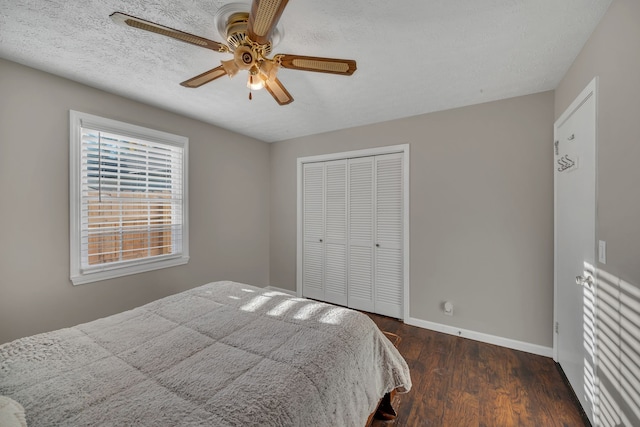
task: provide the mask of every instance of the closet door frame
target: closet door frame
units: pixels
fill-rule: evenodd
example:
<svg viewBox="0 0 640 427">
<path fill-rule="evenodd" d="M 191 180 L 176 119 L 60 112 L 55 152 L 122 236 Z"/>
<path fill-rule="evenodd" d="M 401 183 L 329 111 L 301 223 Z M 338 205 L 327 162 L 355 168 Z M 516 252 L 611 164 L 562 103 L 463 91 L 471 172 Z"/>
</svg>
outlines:
<svg viewBox="0 0 640 427">
<path fill-rule="evenodd" d="M 410 319 L 410 249 L 409 192 L 409 169 L 409 160 L 410 148 L 408 144 L 395 145 L 343 152 L 297 158 L 297 257 L 296 280 L 296 292 L 298 297 L 302 297 L 302 283 L 303 259 L 302 255 L 303 239 L 303 164 L 311 163 L 381 155 L 386 154 L 403 153 L 403 250 L 403 319 Z"/>
</svg>

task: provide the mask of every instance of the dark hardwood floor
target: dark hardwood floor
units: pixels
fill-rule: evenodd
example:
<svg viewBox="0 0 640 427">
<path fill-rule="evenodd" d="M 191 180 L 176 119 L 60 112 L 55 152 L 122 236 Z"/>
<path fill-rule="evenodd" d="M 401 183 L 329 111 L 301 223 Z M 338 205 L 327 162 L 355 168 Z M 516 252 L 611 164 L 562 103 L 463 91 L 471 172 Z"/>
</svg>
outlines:
<svg viewBox="0 0 640 427">
<path fill-rule="evenodd" d="M 381 329 L 401 336 L 401 341 L 398 347 L 410 367 L 413 387 L 409 393 L 396 395 L 394 403 L 399 416 L 393 421 L 373 421 L 373 427 L 423 426 L 488 427 L 533 426 L 537 427 L 570 426 L 585 426 L 579 406 L 575 403 L 573 393 L 566 384 L 552 359 L 407 325 L 394 319 L 368 314 Z"/>
</svg>

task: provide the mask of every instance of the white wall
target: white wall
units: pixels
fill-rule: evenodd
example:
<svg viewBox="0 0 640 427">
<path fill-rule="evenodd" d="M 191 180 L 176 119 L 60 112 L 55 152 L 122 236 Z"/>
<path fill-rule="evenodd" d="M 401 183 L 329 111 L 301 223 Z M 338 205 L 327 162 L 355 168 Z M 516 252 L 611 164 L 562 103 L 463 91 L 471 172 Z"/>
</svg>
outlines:
<svg viewBox="0 0 640 427">
<path fill-rule="evenodd" d="M 0 61 L 0 343 L 20 337 L 76 324 L 125 310 L 164 296 L 215 280 L 229 279 L 259 285 L 267 285 L 269 280 L 269 148 L 268 144 L 206 124 L 113 95 L 4 60 Z M 185 136 L 190 139 L 189 189 L 190 193 L 190 261 L 188 265 L 73 287 L 69 279 L 69 108 Z"/>
</svg>

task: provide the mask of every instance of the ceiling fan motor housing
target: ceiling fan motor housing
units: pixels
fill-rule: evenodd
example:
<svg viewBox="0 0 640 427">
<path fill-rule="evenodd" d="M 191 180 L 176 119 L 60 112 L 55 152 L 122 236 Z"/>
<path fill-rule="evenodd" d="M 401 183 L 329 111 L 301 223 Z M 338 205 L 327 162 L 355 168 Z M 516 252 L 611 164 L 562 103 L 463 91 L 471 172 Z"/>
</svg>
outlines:
<svg viewBox="0 0 640 427">
<path fill-rule="evenodd" d="M 247 33 L 249 14 L 248 12 L 236 12 L 231 14 L 228 18 L 226 26 L 226 40 L 229 47 L 232 52 L 238 49 L 239 47 L 249 45 L 250 41 L 247 36 Z M 268 43 L 268 44 L 261 46 L 265 55 L 271 54 L 272 43 Z"/>
<path fill-rule="evenodd" d="M 229 16 L 226 27 L 226 39 L 230 50 L 234 51 L 245 42 L 248 23 L 248 18 L 249 14 L 246 12 L 236 12 Z"/>
</svg>

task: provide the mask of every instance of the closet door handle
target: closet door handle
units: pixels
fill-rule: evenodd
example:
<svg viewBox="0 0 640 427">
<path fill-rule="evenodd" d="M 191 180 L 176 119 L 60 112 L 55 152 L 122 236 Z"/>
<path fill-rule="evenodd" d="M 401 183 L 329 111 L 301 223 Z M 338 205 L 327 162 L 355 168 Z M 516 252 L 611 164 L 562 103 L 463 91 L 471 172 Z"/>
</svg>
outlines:
<svg viewBox="0 0 640 427">
<path fill-rule="evenodd" d="M 380 247 L 380 244 L 378 243 L 377 242 L 375 246 L 377 247 Z"/>
<path fill-rule="evenodd" d="M 323 242 L 323 239 L 319 239 L 319 242 Z"/>
</svg>

